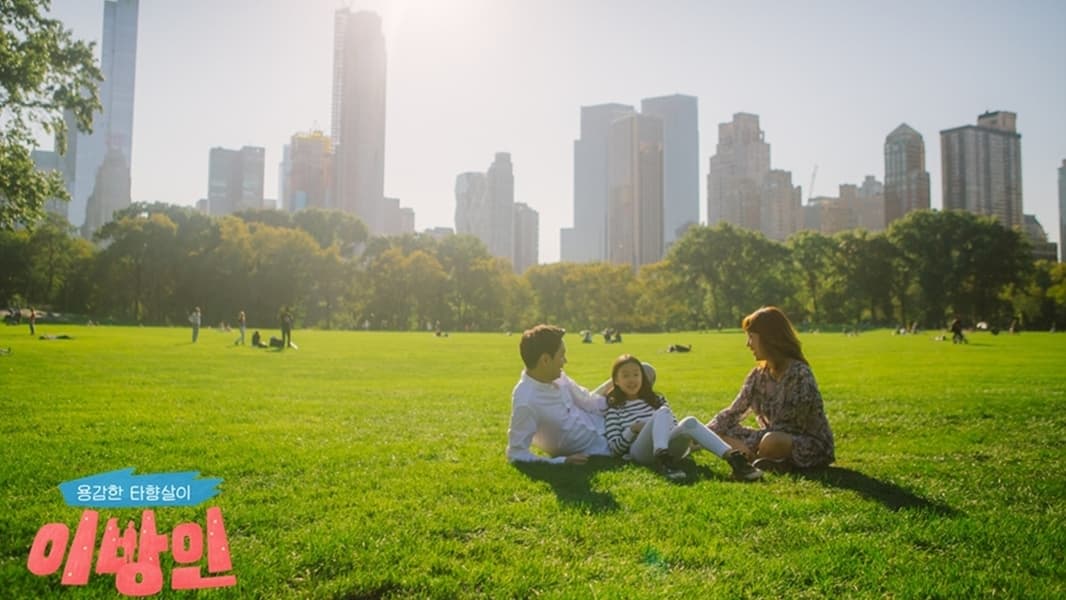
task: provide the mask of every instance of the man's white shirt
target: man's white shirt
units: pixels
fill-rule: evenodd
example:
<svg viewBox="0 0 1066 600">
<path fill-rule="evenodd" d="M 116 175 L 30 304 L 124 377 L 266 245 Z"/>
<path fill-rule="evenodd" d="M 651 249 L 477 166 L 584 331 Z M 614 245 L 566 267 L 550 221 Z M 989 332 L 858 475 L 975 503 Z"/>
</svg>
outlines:
<svg viewBox="0 0 1066 600">
<path fill-rule="evenodd" d="M 512 393 L 512 412 L 508 435 L 507 459 L 511 461 L 564 463 L 567 456 L 577 453 L 610 456 L 611 452 L 605 439 L 603 415 L 606 409 L 606 400 L 604 396 L 589 392 L 564 374 L 551 383 L 544 383 L 536 380 L 523 371 Z M 532 444 L 554 457 L 549 459 L 530 452 Z"/>
</svg>

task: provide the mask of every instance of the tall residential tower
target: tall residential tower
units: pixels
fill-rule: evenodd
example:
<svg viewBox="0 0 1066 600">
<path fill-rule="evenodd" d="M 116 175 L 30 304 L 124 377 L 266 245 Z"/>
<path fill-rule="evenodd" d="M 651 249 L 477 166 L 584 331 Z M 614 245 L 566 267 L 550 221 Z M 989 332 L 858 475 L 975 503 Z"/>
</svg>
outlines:
<svg viewBox="0 0 1066 600">
<path fill-rule="evenodd" d="M 708 180 L 708 225 L 712 226 L 721 221 L 754 230 L 760 230 L 759 208 L 762 185 L 770 170 L 770 148 L 759 125 L 759 116 L 752 114 L 736 113 L 732 122 L 719 124 L 719 135 L 715 155 L 710 158 Z"/>
<path fill-rule="evenodd" d="M 661 260 L 664 251 L 663 232 L 663 121 L 657 117 L 639 114 L 632 114 L 612 122 L 609 135 L 607 170 L 608 191 L 606 240 L 608 261 L 621 264 L 630 264 L 635 268 Z"/>
<path fill-rule="evenodd" d="M 593 262 L 606 260 L 606 244 L 607 202 L 608 194 L 607 167 L 608 140 L 611 123 L 617 119 L 635 113 L 634 108 L 629 105 L 612 103 L 582 107 L 580 121 L 581 132 L 580 139 L 574 141 L 574 206 L 573 227 L 561 230 L 561 260 L 568 262 Z"/>
<path fill-rule="evenodd" d="M 668 96 L 644 99 L 641 105 L 642 114 L 658 117 L 663 121 L 663 240 L 665 250 L 691 226 L 699 224 L 699 153 L 698 102 L 697 97 L 676 94 Z"/>
<path fill-rule="evenodd" d="M 886 137 L 884 148 L 885 181 L 884 186 L 884 227 L 912 211 L 930 208 L 930 177 L 925 167 L 925 151 L 923 138 L 918 132 L 904 123 L 899 126 Z"/>
<path fill-rule="evenodd" d="M 1021 136 L 1016 130 L 1016 113 L 997 111 L 979 115 L 977 126 L 971 125 L 941 131 L 943 209 L 963 209 L 981 215 L 995 216 L 1003 226 L 1010 228 L 1024 227 L 1020 141 Z"/>
<path fill-rule="evenodd" d="M 333 201 L 336 208 L 354 214 L 366 224 L 371 234 L 381 234 L 383 229 L 386 80 L 386 54 L 381 17 L 375 13 L 363 11 L 353 13 L 346 7 L 335 12 L 334 66 L 332 126 L 335 159 L 334 168 L 335 180 Z"/>
<path fill-rule="evenodd" d="M 514 203 L 513 233 L 514 247 L 514 261 L 513 268 L 515 273 L 522 274 L 531 267 L 537 265 L 539 261 L 539 212 L 523 203 Z"/>
<path fill-rule="evenodd" d="M 498 152 L 486 173 L 474 172 L 463 173 L 457 176 L 455 189 L 456 201 L 455 223 L 456 233 L 473 235 L 483 242 L 491 255 L 505 259 L 514 264 L 514 218 L 515 214 L 513 169 L 509 153 Z"/>
<path fill-rule="evenodd" d="M 241 211 L 264 208 L 263 201 L 265 148 L 244 146 L 239 150 L 233 150 L 217 147 L 210 149 L 209 170 L 209 184 L 207 204 L 209 214 L 217 216 L 230 214 Z"/>
<path fill-rule="evenodd" d="M 110 219 L 113 212 L 130 205 L 130 169 L 132 162 L 132 139 L 139 0 L 105 0 L 104 5 L 103 32 L 101 47 L 101 68 L 103 79 L 99 89 L 102 110 L 94 115 L 93 134 L 78 132 L 72 112 L 67 113 L 67 154 L 61 159 L 64 178 L 71 198 L 66 215 L 71 224 L 81 228 L 86 237 Z"/>
<path fill-rule="evenodd" d="M 800 227 L 803 217 L 800 197 L 801 189 L 792 185 L 791 172 L 779 170 L 771 171 L 770 146 L 765 140 L 756 114 L 735 113 L 732 122 L 719 124 L 719 137 L 715 155 L 710 158 L 707 185 L 708 226 L 723 222 L 754 231 L 759 231 L 771 239 L 784 240 Z"/>
<path fill-rule="evenodd" d="M 1060 262 L 1066 262 L 1066 159 L 1063 159 L 1062 164 L 1058 171 L 1059 224 L 1060 237 L 1059 235 L 1060 258 Z"/>
</svg>

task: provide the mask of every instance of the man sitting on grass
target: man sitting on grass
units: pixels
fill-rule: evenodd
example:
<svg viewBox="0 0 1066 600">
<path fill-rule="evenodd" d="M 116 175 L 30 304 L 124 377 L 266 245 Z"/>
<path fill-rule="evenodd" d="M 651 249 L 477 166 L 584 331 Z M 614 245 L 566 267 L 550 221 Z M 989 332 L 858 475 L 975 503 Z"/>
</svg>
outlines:
<svg viewBox="0 0 1066 600">
<path fill-rule="evenodd" d="M 526 367 L 512 393 L 512 411 L 508 434 L 507 458 L 513 462 L 541 462 L 579 464 L 585 463 L 590 455 L 612 456 L 604 434 L 603 415 L 606 409 L 606 400 L 601 391 L 603 386 L 592 392 L 580 386 L 563 373 L 562 369 L 566 362 L 566 347 L 562 338 L 565 332 L 562 328 L 542 324 L 524 332 L 520 344 L 520 354 Z M 531 444 L 536 446 L 552 457 L 548 458 L 531 453 Z"/>
</svg>

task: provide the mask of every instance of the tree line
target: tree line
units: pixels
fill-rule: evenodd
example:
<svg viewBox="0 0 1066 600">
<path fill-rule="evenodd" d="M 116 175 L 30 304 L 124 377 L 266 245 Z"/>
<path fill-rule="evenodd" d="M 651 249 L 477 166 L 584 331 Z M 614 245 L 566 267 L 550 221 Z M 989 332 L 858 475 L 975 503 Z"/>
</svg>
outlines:
<svg viewBox="0 0 1066 600">
<path fill-rule="evenodd" d="M 741 317 L 760 305 L 777 304 L 806 327 L 919 325 L 938 329 L 957 314 L 968 322 L 986 321 L 1001 328 L 1016 317 L 1027 327 L 1045 328 L 1066 319 L 1066 265 L 1033 261 L 1024 237 L 989 218 L 956 211 L 916 211 L 893 223 L 886 232 L 849 231 L 829 236 L 805 230 L 780 243 L 754 232 L 723 224 L 693 227 L 672 246 L 663 260 L 634 271 L 629 265 L 557 263 L 536 266 L 517 276 L 507 261 L 492 256 L 478 239 L 465 235 L 369 237 L 364 223 L 343 212 L 310 209 L 291 214 L 266 209 L 213 218 L 181 206 L 137 203 L 120 212 L 89 241 L 79 238 L 63 218 L 52 214 L 34 228 L 0 232 L 0 297 L 10 305 L 35 306 L 105 322 L 183 325 L 192 307 L 201 306 L 206 323 L 233 322 L 239 310 L 247 311 L 249 326 L 274 327 L 280 307 L 291 307 L 302 326 L 403 330 L 431 328 L 484 331 L 520 330 L 536 322 L 553 322 L 572 329 L 664 331 L 736 327 Z"/>
</svg>

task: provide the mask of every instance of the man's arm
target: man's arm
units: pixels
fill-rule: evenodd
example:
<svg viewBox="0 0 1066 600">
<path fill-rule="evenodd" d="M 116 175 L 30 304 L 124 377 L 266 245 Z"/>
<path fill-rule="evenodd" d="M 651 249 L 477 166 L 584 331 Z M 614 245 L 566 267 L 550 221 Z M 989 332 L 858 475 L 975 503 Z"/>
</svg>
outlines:
<svg viewBox="0 0 1066 600">
<path fill-rule="evenodd" d="M 581 386 L 571 379 L 564 375 L 567 384 L 566 388 L 575 405 L 587 412 L 602 416 L 606 413 L 607 406 L 606 399 L 602 391 L 610 384 L 610 380 L 606 381 L 592 392 Z"/>
<path fill-rule="evenodd" d="M 558 457 L 550 458 L 537 455 L 530 451 L 530 447 L 537 430 L 537 422 L 533 412 L 528 406 L 515 406 L 512 412 L 508 435 L 508 445 L 506 453 L 509 461 L 514 462 L 542 462 L 556 464 L 567 462 L 567 457 Z"/>
<path fill-rule="evenodd" d="M 610 386 L 612 382 L 612 379 L 608 378 L 590 393 L 600 396 L 606 396 L 607 391 Z"/>
</svg>

